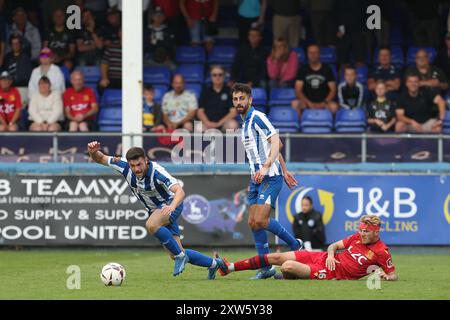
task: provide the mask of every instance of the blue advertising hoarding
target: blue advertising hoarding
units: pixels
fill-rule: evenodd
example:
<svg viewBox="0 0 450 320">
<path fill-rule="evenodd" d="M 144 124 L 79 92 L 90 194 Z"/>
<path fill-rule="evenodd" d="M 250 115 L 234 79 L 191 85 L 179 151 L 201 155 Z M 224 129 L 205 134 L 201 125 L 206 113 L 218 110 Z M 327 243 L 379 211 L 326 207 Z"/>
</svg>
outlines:
<svg viewBox="0 0 450 320">
<path fill-rule="evenodd" d="M 296 177 L 299 182 L 299 187 L 294 190 L 290 190 L 284 185 L 278 200 L 278 219 L 288 230 L 292 231 L 293 215 L 301 211 L 301 199 L 306 195 L 312 196 L 314 207 L 322 213 L 326 230 L 327 244 L 344 238 L 357 231 L 359 218 L 365 214 L 376 214 L 383 220 L 381 239 L 385 242 L 392 245 L 450 245 L 450 176 L 440 175 L 431 176 L 409 175 L 326 175 L 315 175 L 300 175 Z"/>
</svg>

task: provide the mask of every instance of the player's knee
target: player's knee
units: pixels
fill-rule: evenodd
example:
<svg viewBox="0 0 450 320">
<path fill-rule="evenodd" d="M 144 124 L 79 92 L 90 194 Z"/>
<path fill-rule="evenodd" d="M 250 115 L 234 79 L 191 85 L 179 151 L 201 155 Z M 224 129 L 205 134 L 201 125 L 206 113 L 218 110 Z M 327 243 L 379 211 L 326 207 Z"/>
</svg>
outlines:
<svg viewBox="0 0 450 320">
<path fill-rule="evenodd" d="M 274 265 L 281 265 L 282 259 L 282 255 L 279 253 L 275 253 L 270 255 L 270 263 Z"/>
<path fill-rule="evenodd" d="M 160 227 L 161 226 L 153 221 L 147 221 L 146 224 L 146 229 L 147 229 L 149 233 L 154 234 L 155 234 Z"/>
<path fill-rule="evenodd" d="M 262 218 L 256 218 L 254 224 L 254 226 L 255 230 L 262 229 L 266 229 L 269 223 L 269 219 L 265 217 L 260 217 Z"/>
<path fill-rule="evenodd" d="M 294 270 L 294 261 L 285 261 L 281 266 L 280 270 L 284 273 L 292 273 Z"/>
</svg>

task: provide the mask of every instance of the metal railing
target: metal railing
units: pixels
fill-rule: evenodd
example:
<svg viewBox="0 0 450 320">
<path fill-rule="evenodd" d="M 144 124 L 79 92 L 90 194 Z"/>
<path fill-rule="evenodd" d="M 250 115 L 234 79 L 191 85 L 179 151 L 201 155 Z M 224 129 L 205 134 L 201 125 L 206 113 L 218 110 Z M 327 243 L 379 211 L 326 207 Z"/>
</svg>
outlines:
<svg viewBox="0 0 450 320">
<path fill-rule="evenodd" d="M 304 138 L 313 139 L 328 139 L 332 138 L 347 139 L 361 139 L 361 163 L 367 162 L 367 143 L 369 139 L 377 139 L 381 138 L 392 139 L 413 139 L 436 140 L 437 146 L 437 162 L 443 162 L 444 158 L 444 140 L 450 139 L 450 134 L 389 134 L 359 133 L 347 133 L 313 134 L 291 133 L 284 133 L 279 136 L 285 140 L 285 157 L 287 162 L 291 162 L 291 145 L 292 139 Z M 74 133 L 68 132 L 0 132 L 0 148 L 1 146 L 1 137 L 52 137 L 52 150 L 53 162 L 58 162 L 58 146 L 60 137 L 90 137 L 95 140 L 98 137 L 130 137 L 133 143 L 135 137 L 169 137 L 173 134 L 167 133 L 151 133 L 133 134 L 135 133 L 124 134 L 116 132 L 78 132 Z M 177 136 L 205 137 L 205 133 L 178 133 Z M 227 133 L 226 135 L 217 133 L 219 135 L 227 137 L 240 137 L 240 133 Z M 211 143 L 214 143 L 214 139 L 212 139 Z M 211 133 L 207 136 L 211 137 Z"/>
</svg>

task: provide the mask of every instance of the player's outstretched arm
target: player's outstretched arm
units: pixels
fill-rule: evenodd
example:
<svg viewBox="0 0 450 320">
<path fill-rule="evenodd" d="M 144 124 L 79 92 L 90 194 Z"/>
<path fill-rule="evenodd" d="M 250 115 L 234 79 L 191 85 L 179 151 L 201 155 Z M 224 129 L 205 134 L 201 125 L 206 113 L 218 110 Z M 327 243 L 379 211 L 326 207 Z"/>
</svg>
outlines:
<svg viewBox="0 0 450 320">
<path fill-rule="evenodd" d="M 100 143 L 97 141 L 93 141 L 89 143 L 88 142 L 87 148 L 88 146 L 88 152 L 91 158 L 97 163 L 107 166 L 108 164 L 108 156 L 104 155 L 100 150 Z"/>
</svg>

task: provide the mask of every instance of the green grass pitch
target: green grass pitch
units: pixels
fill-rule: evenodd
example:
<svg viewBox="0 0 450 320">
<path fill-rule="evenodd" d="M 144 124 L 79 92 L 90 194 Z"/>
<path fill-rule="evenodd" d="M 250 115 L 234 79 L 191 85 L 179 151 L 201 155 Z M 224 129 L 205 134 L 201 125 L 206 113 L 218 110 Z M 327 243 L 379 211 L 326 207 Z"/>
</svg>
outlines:
<svg viewBox="0 0 450 320">
<path fill-rule="evenodd" d="M 393 249 L 393 258 L 400 278 L 399 282 L 381 282 L 381 290 L 368 290 L 365 279 L 357 281 L 311 281 L 307 280 L 287 281 L 278 281 L 273 279 L 257 281 L 248 280 L 255 271 L 234 273 L 225 277 L 218 276 L 214 281 L 206 280 L 207 271 L 203 268 L 188 265 L 183 273 L 177 277 L 172 276 L 173 263 L 164 251 L 136 249 L 130 250 L 30 250 L 18 251 L 0 250 L 0 299 L 182 299 L 199 299 L 203 300 L 220 299 L 405 299 L 450 299 L 450 254 L 446 253 L 425 254 L 397 253 Z M 119 262 L 126 268 L 127 276 L 122 287 L 105 287 L 101 282 L 99 274 L 103 265 L 109 262 Z M 69 265 L 78 265 L 81 270 L 81 290 L 70 290 L 66 288 L 67 275 L 66 270 Z M 220 252 L 231 261 L 253 256 L 254 250 L 234 250 L 228 249 Z M 210 253 L 207 249 L 201 252 Z"/>
</svg>

